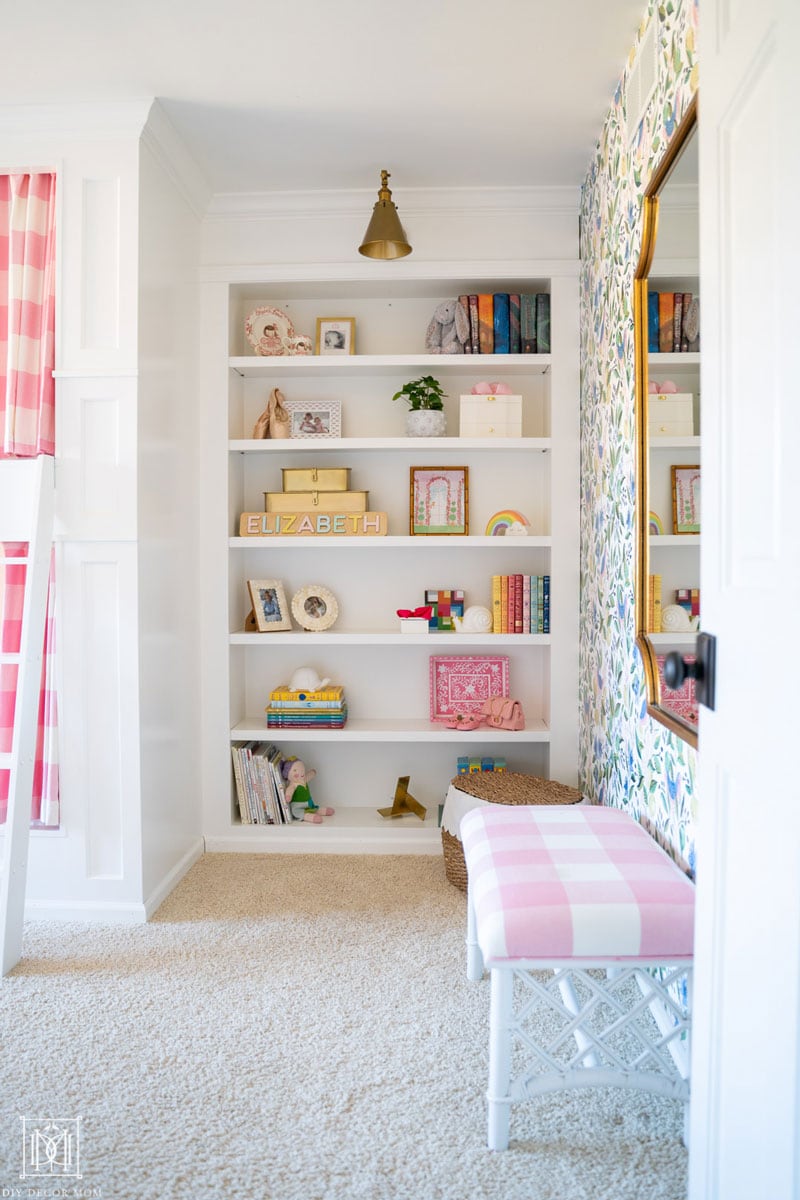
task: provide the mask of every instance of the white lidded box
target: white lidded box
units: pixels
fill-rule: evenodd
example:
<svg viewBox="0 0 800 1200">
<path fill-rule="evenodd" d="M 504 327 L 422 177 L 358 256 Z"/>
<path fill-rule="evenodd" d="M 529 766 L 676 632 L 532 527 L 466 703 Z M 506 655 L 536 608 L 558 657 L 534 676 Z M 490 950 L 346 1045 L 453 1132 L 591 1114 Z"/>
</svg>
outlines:
<svg viewBox="0 0 800 1200">
<path fill-rule="evenodd" d="M 650 393 L 648 397 L 648 433 L 651 438 L 689 436 L 694 436 L 693 403 L 693 395 L 689 393 L 655 394 Z"/>
<path fill-rule="evenodd" d="M 460 437 L 483 438 L 522 437 L 522 395 L 467 394 L 460 396 L 460 416 L 459 433 Z"/>
</svg>

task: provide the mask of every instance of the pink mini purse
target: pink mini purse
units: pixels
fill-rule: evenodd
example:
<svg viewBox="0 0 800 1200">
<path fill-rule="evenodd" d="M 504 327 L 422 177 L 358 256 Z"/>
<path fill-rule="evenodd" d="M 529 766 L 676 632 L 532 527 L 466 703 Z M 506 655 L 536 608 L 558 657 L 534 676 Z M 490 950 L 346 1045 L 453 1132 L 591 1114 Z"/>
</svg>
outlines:
<svg viewBox="0 0 800 1200">
<path fill-rule="evenodd" d="M 505 697 L 492 697 L 485 701 L 482 710 L 487 725 L 494 728 L 516 731 L 524 729 L 525 725 L 524 715 L 521 705 L 518 701 Z"/>
</svg>

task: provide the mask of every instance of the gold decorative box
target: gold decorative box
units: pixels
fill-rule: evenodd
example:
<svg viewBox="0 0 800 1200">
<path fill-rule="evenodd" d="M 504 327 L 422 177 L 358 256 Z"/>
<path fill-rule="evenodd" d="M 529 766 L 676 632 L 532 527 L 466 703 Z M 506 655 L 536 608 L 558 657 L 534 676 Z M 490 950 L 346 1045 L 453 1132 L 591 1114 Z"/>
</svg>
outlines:
<svg viewBox="0 0 800 1200">
<path fill-rule="evenodd" d="M 460 418 L 459 433 L 460 437 L 487 438 L 520 437 L 522 429 L 522 396 L 505 394 L 469 394 L 460 396 Z"/>
<path fill-rule="evenodd" d="M 347 491 L 350 486 L 350 467 L 306 467 L 302 468 L 282 468 L 282 486 L 284 492 L 298 492 L 317 491 L 332 492 Z"/>
<path fill-rule="evenodd" d="M 348 513 L 362 513 L 368 510 L 369 491 L 318 491 L 312 490 L 301 492 L 265 492 L 265 511 L 275 513 L 306 512 L 320 511 Z"/>
</svg>

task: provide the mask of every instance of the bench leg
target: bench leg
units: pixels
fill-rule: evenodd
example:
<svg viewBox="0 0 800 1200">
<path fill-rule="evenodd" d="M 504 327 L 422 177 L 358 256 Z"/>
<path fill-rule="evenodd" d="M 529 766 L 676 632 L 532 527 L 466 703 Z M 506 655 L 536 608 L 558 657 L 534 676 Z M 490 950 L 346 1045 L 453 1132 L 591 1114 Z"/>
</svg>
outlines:
<svg viewBox="0 0 800 1200">
<path fill-rule="evenodd" d="M 476 982 L 482 979 L 484 968 L 483 958 L 477 940 L 477 928 L 474 908 L 471 891 L 468 884 L 468 922 L 466 943 L 467 947 L 467 977 L 469 981 Z"/>
<path fill-rule="evenodd" d="M 508 1147 L 510 1123 L 510 1102 L 509 1095 L 511 1056 L 511 1029 L 514 974 L 512 970 L 493 968 L 491 974 L 490 1039 L 488 1109 L 488 1149 L 493 1150 L 504 1150 Z"/>
</svg>

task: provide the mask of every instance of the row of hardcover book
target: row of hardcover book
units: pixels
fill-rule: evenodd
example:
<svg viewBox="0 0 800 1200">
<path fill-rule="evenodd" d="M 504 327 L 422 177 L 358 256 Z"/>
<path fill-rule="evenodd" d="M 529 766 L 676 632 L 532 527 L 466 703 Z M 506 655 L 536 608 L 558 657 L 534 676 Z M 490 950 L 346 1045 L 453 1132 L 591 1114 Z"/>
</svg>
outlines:
<svg viewBox="0 0 800 1200">
<path fill-rule="evenodd" d="M 470 336 L 463 353 L 486 354 L 549 354 L 551 350 L 550 321 L 550 293 L 523 294 L 493 293 L 492 294 L 462 295 L 457 298 L 465 311 L 469 321 Z"/>
<path fill-rule="evenodd" d="M 492 633 L 530 634 L 550 632 L 550 575 L 496 575 L 492 577 Z"/>
<path fill-rule="evenodd" d="M 661 292 L 649 291 L 648 296 L 648 353 L 698 352 L 700 344 L 699 317 L 699 299 L 688 292 Z"/>
<path fill-rule="evenodd" d="M 281 767 L 283 760 L 281 753 L 274 745 L 255 741 L 240 741 L 232 743 L 231 749 L 236 790 L 240 816 L 242 824 L 277 825 L 290 823 L 293 819 L 290 807 L 286 800 Z"/>
</svg>

